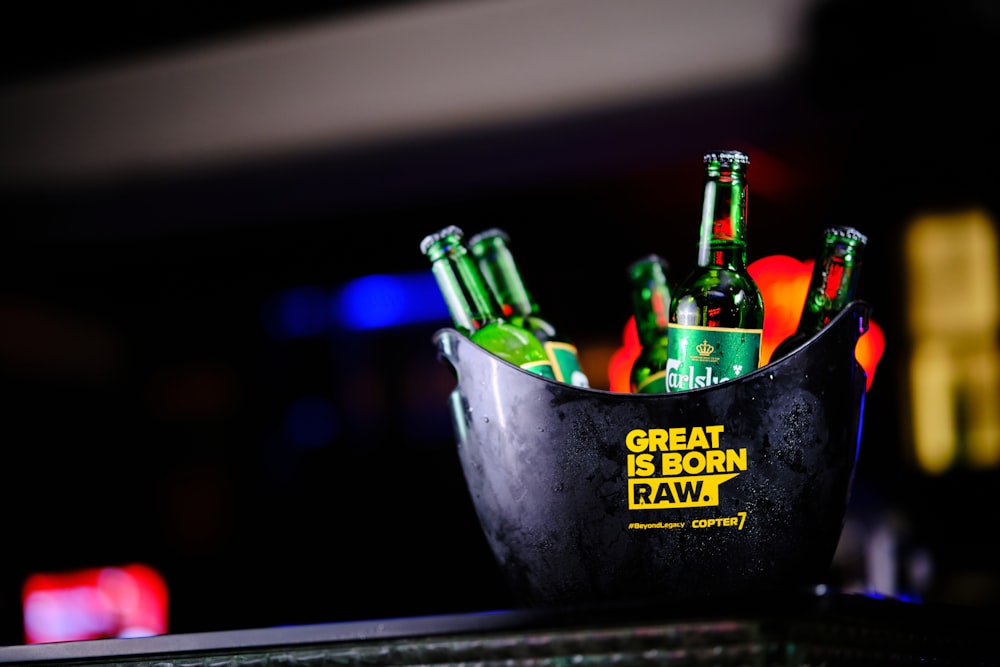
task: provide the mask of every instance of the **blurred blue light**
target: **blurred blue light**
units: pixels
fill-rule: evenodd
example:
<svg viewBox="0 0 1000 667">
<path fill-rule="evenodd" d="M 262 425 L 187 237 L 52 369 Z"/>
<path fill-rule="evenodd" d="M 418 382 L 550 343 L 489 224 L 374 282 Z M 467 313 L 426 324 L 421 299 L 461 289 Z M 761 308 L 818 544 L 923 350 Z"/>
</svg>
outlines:
<svg viewBox="0 0 1000 667">
<path fill-rule="evenodd" d="M 277 338 L 288 339 L 313 336 L 329 332 L 335 326 L 351 330 L 369 330 L 408 325 L 414 323 L 440 321 L 443 325 L 450 322 L 450 314 L 431 271 L 404 274 L 375 274 L 356 279 L 333 291 L 315 286 L 298 286 L 281 293 L 264 307 L 264 324 L 266 331 Z"/>
<path fill-rule="evenodd" d="M 390 275 L 382 274 L 366 276 L 352 281 L 343 286 L 333 301 L 332 307 L 335 319 L 342 326 L 348 329 L 365 330 L 399 326 L 414 323 L 449 319 L 450 315 L 433 275 L 430 271 L 416 273 Z"/>
</svg>

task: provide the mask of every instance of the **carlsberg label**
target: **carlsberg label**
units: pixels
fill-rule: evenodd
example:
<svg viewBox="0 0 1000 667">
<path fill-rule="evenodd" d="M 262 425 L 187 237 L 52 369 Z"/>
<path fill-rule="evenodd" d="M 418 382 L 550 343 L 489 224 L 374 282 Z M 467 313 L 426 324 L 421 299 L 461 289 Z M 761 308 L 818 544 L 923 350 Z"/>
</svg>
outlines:
<svg viewBox="0 0 1000 667">
<path fill-rule="evenodd" d="M 714 327 L 688 326 L 670 323 L 668 335 L 668 356 L 666 376 L 666 391 L 673 392 L 704 388 L 742 376 L 756 369 L 759 364 L 762 329 L 741 329 Z"/>
</svg>

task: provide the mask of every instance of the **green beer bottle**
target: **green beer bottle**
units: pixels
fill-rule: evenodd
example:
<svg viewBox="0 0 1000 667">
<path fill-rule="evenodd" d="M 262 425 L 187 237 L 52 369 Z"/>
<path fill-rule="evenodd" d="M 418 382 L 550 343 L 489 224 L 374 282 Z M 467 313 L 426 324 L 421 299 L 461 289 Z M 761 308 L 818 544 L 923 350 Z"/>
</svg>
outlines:
<svg viewBox="0 0 1000 667">
<path fill-rule="evenodd" d="M 580 365 L 577 348 L 573 342 L 557 331 L 553 324 L 541 315 L 537 303 L 528 291 L 510 248 L 510 238 L 506 232 L 498 228 L 492 228 L 477 233 L 468 239 L 468 247 L 477 261 L 481 272 L 500 306 L 504 319 L 533 333 L 541 342 L 553 366 L 556 379 L 576 386 L 589 387 L 589 380 Z"/>
<path fill-rule="evenodd" d="M 628 268 L 628 274 L 633 310 L 640 347 L 640 351 L 632 366 L 630 374 L 630 392 L 635 393 L 666 393 L 668 323 L 671 293 L 667 277 L 668 264 L 665 259 L 654 253 L 633 262 Z"/>
<path fill-rule="evenodd" d="M 785 356 L 803 344 L 828 324 L 856 295 L 859 283 L 863 253 L 867 243 L 867 236 L 851 226 L 835 226 L 824 230 L 821 249 L 814 263 L 809 284 L 800 319 L 795 332 L 780 343 L 772 354 L 770 360 L 775 361 Z"/>
<path fill-rule="evenodd" d="M 763 301 L 757 285 L 747 270 L 746 255 L 747 207 L 749 158 L 744 152 L 729 150 L 709 153 L 704 156 L 705 177 L 697 265 L 675 289 L 671 303 L 668 330 L 667 392 L 675 392 L 708 387 L 746 374 L 759 366 L 764 310 Z"/>
<path fill-rule="evenodd" d="M 431 262 L 432 270 L 456 329 L 470 338 L 474 342 L 495 355 L 526 370 L 555 380 L 553 368 L 540 341 L 528 331 L 505 321 L 500 316 L 500 310 L 477 265 L 464 244 L 464 232 L 456 226 L 449 226 L 425 237 L 421 243 L 421 251 Z"/>
</svg>

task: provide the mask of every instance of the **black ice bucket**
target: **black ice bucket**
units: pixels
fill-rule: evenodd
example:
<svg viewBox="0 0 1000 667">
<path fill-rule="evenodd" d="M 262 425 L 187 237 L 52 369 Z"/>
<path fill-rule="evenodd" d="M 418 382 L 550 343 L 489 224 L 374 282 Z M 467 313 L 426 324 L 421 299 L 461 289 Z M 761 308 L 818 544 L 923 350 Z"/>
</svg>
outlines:
<svg viewBox="0 0 1000 667">
<path fill-rule="evenodd" d="M 439 358 L 451 366 L 457 379 L 450 406 L 462 469 L 483 531 L 512 592 L 530 606 L 548 606 L 731 596 L 815 586 L 827 575 L 843 526 L 858 456 L 867 376 L 853 354 L 859 337 L 868 329 L 870 306 L 861 301 L 850 304 L 817 336 L 785 358 L 732 381 L 684 393 L 640 395 L 571 386 L 531 374 L 488 353 L 452 328 L 440 329 L 434 336 Z"/>
</svg>

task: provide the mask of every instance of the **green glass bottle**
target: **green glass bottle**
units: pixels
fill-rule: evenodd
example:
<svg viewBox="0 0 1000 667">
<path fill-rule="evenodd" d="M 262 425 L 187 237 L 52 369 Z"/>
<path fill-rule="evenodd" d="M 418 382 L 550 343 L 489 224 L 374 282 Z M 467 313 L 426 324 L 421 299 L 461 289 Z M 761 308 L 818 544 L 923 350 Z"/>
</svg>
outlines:
<svg viewBox="0 0 1000 667">
<path fill-rule="evenodd" d="M 799 347 L 821 330 L 849 303 L 855 298 L 859 285 L 862 260 L 868 237 L 851 226 L 834 226 L 823 231 L 822 244 L 814 264 L 800 319 L 795 332 L 780 343 L 771 355 L 770 361 L 776 361 Z"/>
<path fill-rule="evenodd" d="M 467 336 L 474 342 L 495 355 L 526 370 L 554 380 L 555 373 L 540 341 L 531 332 L 501 319 L 499 306 L 489 289 L 475 261 L 464 244 L 464 233 L 458 226 L 448 226 L 422 239 L 421 251 L 431 262 L 432 270 L 456 329 Z"/>
<path fill-rule="evenodd" d="M 560 333 L 550 321 L 543 317 L 536 302 L 528 291 L 510 248 L 510 236 L 500 228 L 492 228 L 480 232 L 469 238 L 467 244 L 495 298 L 499 302 L 504 319 L 533 333 L 541 342 L 552 364 L 557 379 L 576 386 L 589 387 L 589 380 L 580 365 L 577 348 L 571 340 Z"/>
<path fill-rule="evenodd" d="M 668 264 L 660 255 L 651 254 L 633 262 L 628 268 L 628 274 L 633 311 L 641 351 L 632 366 L 630 374 L 630 392 L 635 393 L 666 393 L 668 323 L 671 294 L 667 276 Z"/>
<path fill-rule="evenodd" d="M 757 285 L 747 270 L 746 255 L 747 209 L 749 156 L 739 151 L 729 150 L 709 153 L 704 156 L 705 177 L 697 265 L 675 288 L 671 304 L 668 328 L 667 392 L 676 392 L 708 387 L 746 374 L 759 366 L 764 313 L 763 299 Z"/>
</svg>

